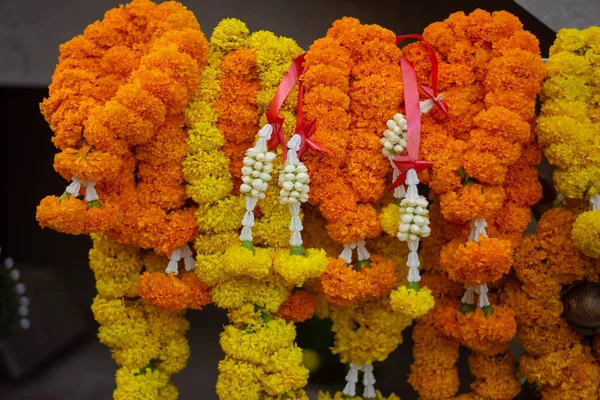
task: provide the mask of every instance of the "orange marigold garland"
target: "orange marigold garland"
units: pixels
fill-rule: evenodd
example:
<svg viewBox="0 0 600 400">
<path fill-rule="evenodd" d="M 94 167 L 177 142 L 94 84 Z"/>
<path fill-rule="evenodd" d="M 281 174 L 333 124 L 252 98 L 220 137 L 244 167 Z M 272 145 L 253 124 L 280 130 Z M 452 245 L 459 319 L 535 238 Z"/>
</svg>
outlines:
<svg viewBox="0 0 600 400">
<path fill-rule="evenodd" d="M 581 334 L 577 332 L 563 314 L 564 307 L 561 297 L 566 295 L 562 288 L 584 279 L 598 281 L 596 261 L 581 254 L 571 239 L 572 227 L 577 217 L 577 212 L 564 208 L 554 208 L 543 214 L 538 224 L 538 230 L 536 235 L 526 236 L 520 246 L 516 249 L 514 266 L 519 281 L 515 281 L 505 287 L 503 296 L 515 311 L 519 326 L 517 336 L 526 351 L 520 360 L 520 370 L 529 381 L 541 387 L 543 398 L 571 396 L 576 393 L 582 398 L 591 398 L 596 396 L 600 382 L 600 369 L 596 357 L 592 355 L 590 345 L 583 341 Z M 585 333 L 587 328 L 576 328 L 581 331 Z M 565 381 L 564 376 L 571 377 Z"/>
</svg>

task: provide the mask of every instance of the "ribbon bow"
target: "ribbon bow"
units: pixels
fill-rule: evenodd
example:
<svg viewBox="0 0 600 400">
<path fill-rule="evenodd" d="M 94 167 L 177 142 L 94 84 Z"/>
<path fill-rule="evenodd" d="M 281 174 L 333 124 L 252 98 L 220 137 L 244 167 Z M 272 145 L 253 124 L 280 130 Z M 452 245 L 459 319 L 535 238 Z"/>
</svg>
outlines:
<svg viewBox="0 0 600 400">
<path fill-rule="evenodd" d="M 427 43 L 421 35 L 415 34 L 397 36 L 396 41 L 397 45 L 406 39 L 415 39 L 419 40 L 426 50 L 430 58 L 431 64 L 431 87 L 421 84 L 420 87 L 425 93 L 442 112 L 447 116 L 449 109 L 447 104 L 443 102 L 443 95 L 437 93 L 437 88 L 439 64 L 437 57 L 430 44 Z"/>
<path fill-rule="evenodd" d="M 267 115 L 267 120 L 274 128 L 272 136 L 268 143 L 269 151 L 280 145 L 283 151 L 283 159 L 285 163 L 287 156 L 287 148 L 282 129 L 284 118 L 278 115 L 280 108 L 296 83 L 299 82 L 298 91 L 298 101 L 296 123 L 296 132 L 301 138 L 300 148 L 298 151 L 298 158 L 301 158 L 304 153 L 309 149 L 330 153 L 326 148 L 316 143 L 312 137 L 316 129 L 316 121 L 311 121 L 303 122 L 303 116 L 302 109 L 304 89 L 301 77 L 305 71 L 303 64 L 306 52 L 294 60 L 283 77 L 277 89 Z"/>
<path fill-rule="evenodd" d="M 393 183 L 392 188 L 394 189 L 404 183 L 404 174 L 410 169 L 414 169 L 417 173 L 430 167 L 432 163 L 428 161 L 418 160 L 420 143 L 421 119 L 421 112 L 419 106 L 419 95 L 414 67 L 406 57 L 402 56 L 401 60 L 402 76 L 404 87 L 405 106 L 407 125 L 407 156 L 396 156 L 392 161 L 401 172 Z"/>
<path fill-rule="evenodd" d="M 284 118 L 278 115 L 281 107 L 296 83 L 304 72 L 303 62 L 306 53 L 303 53 L 294 60 L 285 74 L 277 88 L 269 110 L 266 115 L 267 119 L 267 122 L 273 126 L 273 133 L 268 143 L 268 149 L 271 150 L 280 145 L 283 151 L 284 159 L 287 152 L 287 148 L 283 133 L 282 127 L 284 122 Z"/>
</svg>

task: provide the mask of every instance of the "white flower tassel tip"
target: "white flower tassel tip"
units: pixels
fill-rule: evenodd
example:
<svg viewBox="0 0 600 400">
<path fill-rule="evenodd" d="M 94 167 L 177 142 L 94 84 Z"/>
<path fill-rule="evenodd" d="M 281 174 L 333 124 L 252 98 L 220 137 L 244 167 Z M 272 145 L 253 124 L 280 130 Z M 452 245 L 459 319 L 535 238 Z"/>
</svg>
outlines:
<svg viewBox="0 0 600 400">
<path fill-rule="evenodd" d="M 347 383 L 342 393 L 347 396 L 354 397 L 356 396 L 356 385 L 358 381 L 358 373 L 361 367 L 357 366 L 350 362 L 350 368 L 345 378 Z"/>
<path fill-rule="evenodd" d="M 431 111 L 434 107 L 435 106 L 435 102 L 431 99 L 427 99 L 425 100 L 420 102 L 419 105 L 420 111 L 422 114 L 426 114 Z M 436 101 L 440 101 L 444 100 L 444 94 L 440 94 L 436 97 Z"/>
<path fill-rule="evenodd" d="M 375 386 L 376 381 L 373 372 L 373 364 L 364 364 L 363 367 L 364 374 L 363 377 L 364 392 L 362 397 L 365 399 L 374 399 L 378 397 L 375 390 Z"/>
<path fill-rule="evenodd" d="M 488 236 L 485 228 L 487 227 L 487 221 L 483 218 L 476 218 L 471 224 L 471 228 L 469 234 L 469 240 L 479 243 L 481 236 L 487 237 Z"/>
<path fill-rule="evenodd" d="M 166 269 L 165 270 L 166 275 L 167 274 L 173 273 L 178 276 L 178 270 L 179 262 L 182 258 L 184 261 L 184 265 L 187 272 L 193 271 L 195 265 L 192 251 L 187 244 L 186 244 L 174 250 L 168 258 L 170 260 Z"/>
<path fill-rule="evenodd" d="M 339 257 L 340 258 L 344 259 L 344 261 L 348 264 L 352 264 L 353 252 L 353 251 L 357 246 L 357 242 L 353 242 L 348 244 L 343 244 L 344 248 L 341 253 Z"/>
<path fill-rule="evenodd" d="M 85 200 L 89 203 L 93 202 L 97 202 L 99 199 L 98 195 L 95 189 L 96 182 L 77 178 L 76 176 L 72 176 L 72 181 L 65 190 L 65 194 L 66 193 L 71 196 L 78 197 L 82 186 L 85 187 Z"/>
<path fill-rule="evenodd" d="M 600 209 L 600 194 L 596 194 L 592 196 L 591 196 L 589 201 L 593 211 L 598 210 Z"/>
<path fill-rule="evenodd" d="M 387 129 L 383 132 L 383 136 L 380 140 L 383 147 L 382 152 L 384 156 L 393 158 L 404 153 L 407 147 L 407 124 L 406 117 L 402 114 L 396 113 L 393 118 L 387 121 Z"/>
<path fill-rule="evenodd" d="M 268 187 L 268 183 L 272 178 L 271 173 L 273 170 L 273 161 L 276 157 L 275 153 L 267 151 L 267 141 L 270 139 L 273 132 L 273 126 L 267 123 L 258 133 L 258 139 L 254 147 L 247 150 L 243 161 L 244 166 L 242 169 L 242 183 L 240 187 L 240 192 L 245 194 L 245 206 L 246 210 L 242 222 L 242 231 L 240 235 L 240 240 L 252 242 L 252 226 L 254 226 L 254 209 L 259 199 L 264 199 L 266 195 L 266 191 Z"/>
</svg>

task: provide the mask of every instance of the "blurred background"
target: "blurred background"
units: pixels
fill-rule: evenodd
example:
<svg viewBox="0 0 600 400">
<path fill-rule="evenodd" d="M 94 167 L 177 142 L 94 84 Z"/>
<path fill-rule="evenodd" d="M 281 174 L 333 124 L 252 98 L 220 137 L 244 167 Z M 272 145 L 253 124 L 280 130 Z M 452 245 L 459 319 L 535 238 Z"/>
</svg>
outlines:
<svg viewBox="0 0 600 400">
<path fill-rule="evenodd" d="M 101 18 L 105 11 L 123 2 L 118 0 L 0 0 L 0 108 L 2 128 L 0 135 L 0 185 L 2 192 L 0 199 L 0 262 L 10 255 L 14 260 L 31 301 L 29 316 L 31 328 L 0 340 L 0 400 L 42 400 L 111 399 L 113 390 L 115 365 L 107 349 L 95 338 L 97 327 L 89 308 L 95 293 L 93 274 L 87 265 L 87 253 L 92 243 L 86 236 L 72 237 L 40 229 L 35 219 L 35 207 L 45 195 L 62 193 L 67 183 L 52 169 L 54 148 L 50 140 L 52 134 L 40 113 L 38 105 L 47 94 L 47 88 L 57 60 L 59 45 L 82 32 L 87 25 Z M 428 24 L 443 19 L 456 10 L 469 12 L 479 7 L 489 11 L 506 10 L 518 16 L 526 28 L 538 37 L 545 58 L 558 28 L 565 27 L 585 28 L 600 22 L 600 2 L 596 0 L 511 0 L 476 1 L 412 0 L 182 0 L 195 13 L 207 37 L 221 18 L 236 17 L 246 22 L 251 31 L 264 29 L 293 38 L 306 50 L 315 39 L 323 36 L 332 22 L 343 16 L 357 17 L 364 23 L 377 23 L 400 34 L 421 33 Z M 211 306 L 201 311 L 187 312 L 192 326 L 188 334 L 192 350 L 189 366 L 174 378 L 183 399 L 216 399 L 214 392 L 218 362 L 222 357 L 217 337 L 228 320 L 224 312 Z M 311 376 L 310 391 L 314 395 L 318 389 L 342 390 L 344 383 L 344 368 L 327 350 L 333 341 L 327 321 L 311 320 L 299 326 L 298 342 L 302 347 L 314 349 L 319 366 Z M 405 341 L 387 361 L 376 366 L 377 387 L 385 393 L 393 391 L 406 400 L 418 398 L 406 380 L 411 360 L 410 330 L 405 330 Z M 461 367 L 461 382 L 467 391 L 470 380 L 464 356 Z M 532 398 L 534 393 L 525 389 L 520 398 Z"/>
</svg>

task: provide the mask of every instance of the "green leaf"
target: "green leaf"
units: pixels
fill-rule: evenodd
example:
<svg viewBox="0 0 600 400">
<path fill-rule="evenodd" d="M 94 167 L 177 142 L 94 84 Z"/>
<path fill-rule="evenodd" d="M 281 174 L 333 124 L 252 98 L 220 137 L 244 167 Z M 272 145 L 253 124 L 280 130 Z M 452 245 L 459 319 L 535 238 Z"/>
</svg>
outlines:
<svg viewBox="0 0 600 400">
<path fill-rule="evenodd" d="M 102 206 L 101 202 L 98 200 L 94 200 L 90 202 L 89 201 L 88 206 L 90 208 L 101 208 Z"/>
<path fill-rule="evenodd" d="M 243 241 L 241 242 L 241 246 L 250 250 L 254 255 L 255 251 L 255 248 L 252 242 L 247 240 L 248 241 Z"/>
<path fill-rule="evenodd" d="M 371 268 L 371 265 L 369 260 L 362 260 L 357 263 L 355 268 L 356 268 L 357 271 L 360 271 L 363 267 L 367 268 Z"/>
<path fill-rule="evenodd" d="M 411 289 L 417 292 L 420 290 L 420 286 L 418 282 L 410 282 L 407 284 L 407 288 L 410 289 Z"/>
<path fill-rule="evenodd" d="M 308 256 L 306 250 L 302 247 L 304 246 L 292 246 L 291 250 L 290 251 L 290 255 L 293 255 L 306 257 Z"/>
<path fill-rule="evenodd" d="M 467 314 L 474 311 L 474 306 L 469 304 L 461 303 L 459 310 L 462 314 Z"/>
<path fill-rule="evenodd" d="M 65 200 L 69 200 L 71 198 L 71 194 L 66 192 L 61 195 L 59 199 L 59 204 L 63 204 L 61 203 Z"/>
<path fill-rule="evenodd" d="M 485 307 L 484 306 L 483 311 L 484 315 L 487 316 L 493 315 L 494 311 L 493 307 L 490 305 L 489 305 Z"/>
</svg>

